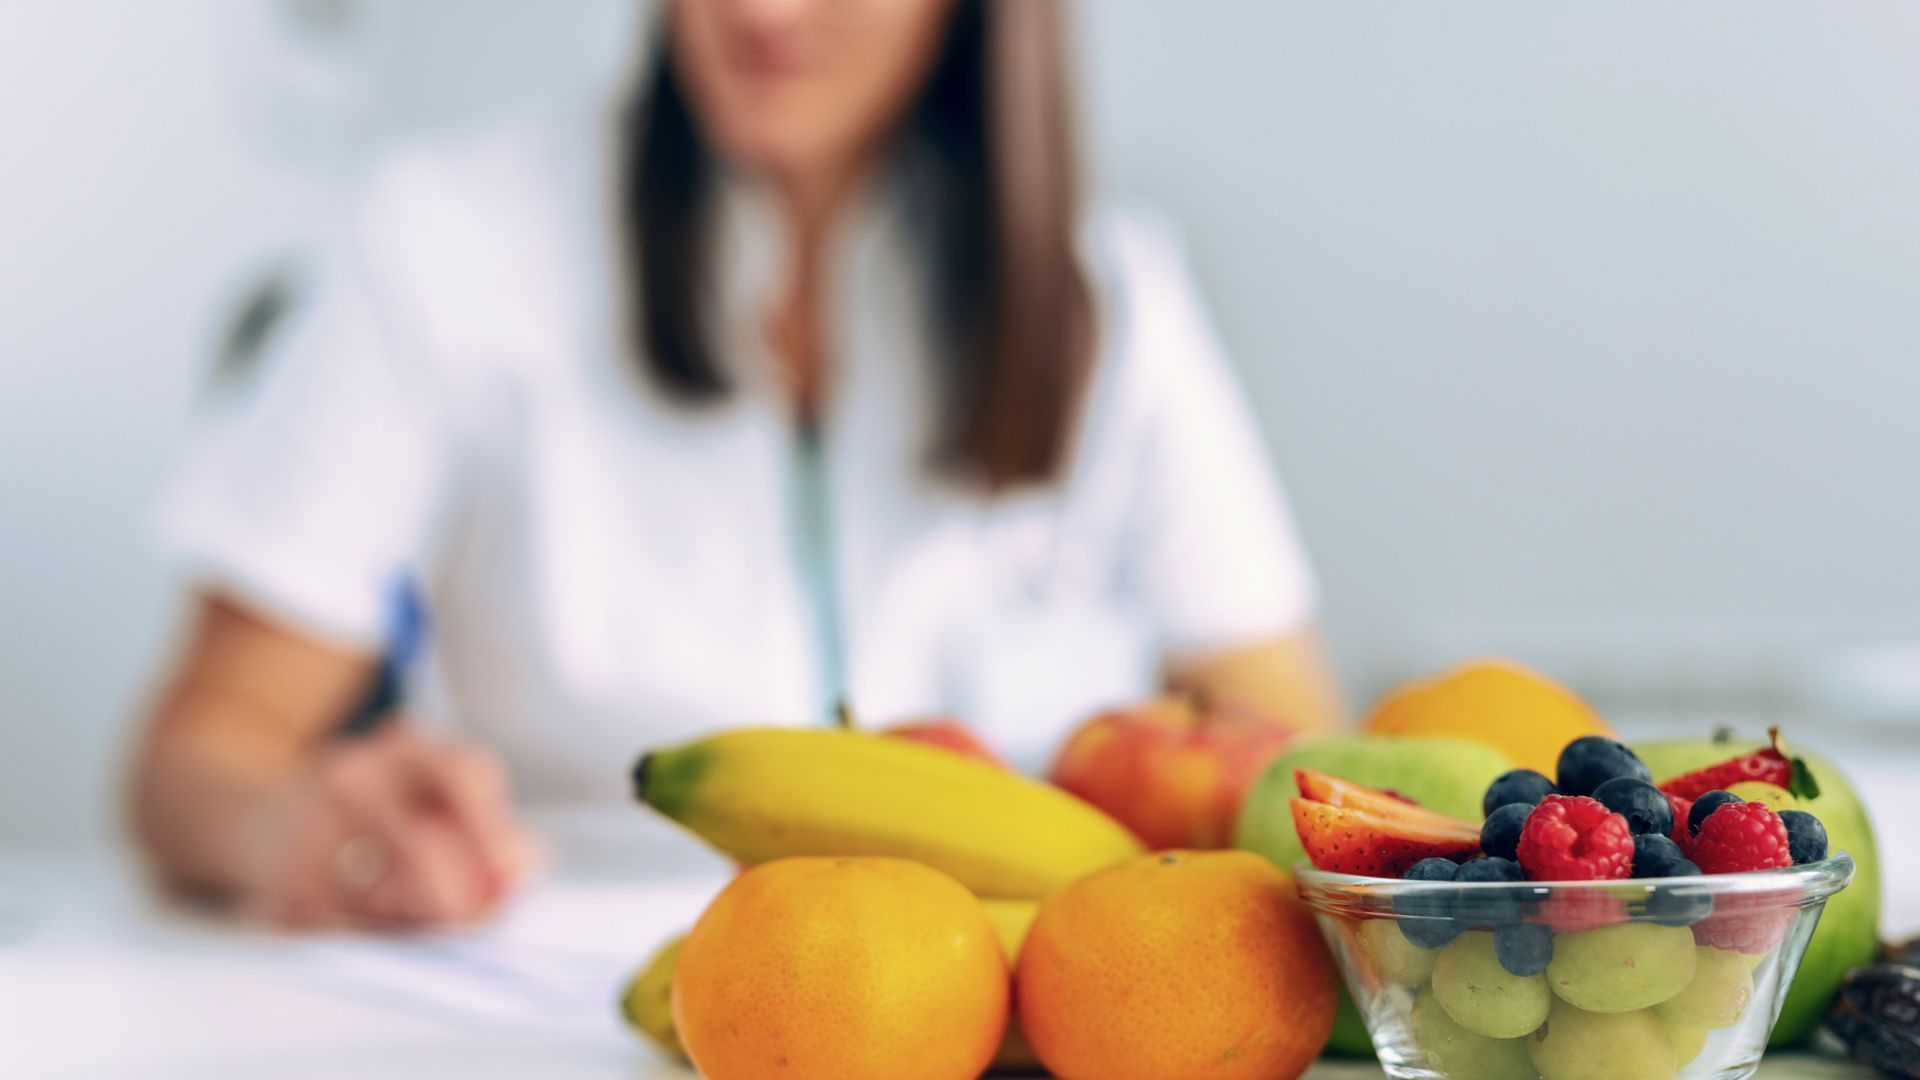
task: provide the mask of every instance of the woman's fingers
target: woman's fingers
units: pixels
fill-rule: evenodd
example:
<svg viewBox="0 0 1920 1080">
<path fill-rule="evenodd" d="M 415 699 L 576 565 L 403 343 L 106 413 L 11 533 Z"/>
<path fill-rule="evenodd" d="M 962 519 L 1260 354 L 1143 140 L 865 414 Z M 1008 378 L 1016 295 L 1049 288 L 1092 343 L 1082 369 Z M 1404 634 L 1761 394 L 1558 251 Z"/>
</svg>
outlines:
<svg viewBox="0 0 1920 1080">
<path fill-rule="evenodd" d="M 505 771 L 492 755 L 472 747 L 449 743 L 424 743 L 411 755 L 414 778 L 429 806 L 438 809 L 469 845 L 473 859 L 482 869 L 489 898 L 500 898 L 526 874 L 528 859 L 528 838 L 514 816 Z"/>
<path fill-rule="evenodd" d="M 287 793 L 287 820 L 275 871 L 265 875 L 250 900 L 262 916 L 289 929 L 340 926 L 399 928 L 475 922 L 493 913 L 514 885 L 527 876 L 538 852 L 534 838 L 513 815 L 505 774 L 490 755 L 419 734 L 399 723 L 377 735 L 333 746 L 316 761 L 306 780 Z"/>
<path fill-rule="evenodd" d="M 503 893 L 502 872 L 494 866 L 494 854 L 474 837 L 497 832 L 490 819 L 508 811 L 482 807 L 482 777 L 469 765 L 459 781 L 468 792 L 456 806 L 444 792 L 448 783 L 437 747 L 403 730 L 394 730 L 339 749 L 324 781 L 328 798 L 348 823 L 351 836 L 332 857 L 340 906 L 365 922 L 426 925 L 473 921 L 491 912 Z"/>
<path fill-rule="evenodd" d="M 422 926 L 456 924 L 476 921 L 493 910 L 495 906 L 482 868 L 476 864 L 470 845 L 460 831 L 438 814 L 423 813 L 412 821 L 403 859 L 377 896 L 379 917 L 404 924 Z"/>
</svg>

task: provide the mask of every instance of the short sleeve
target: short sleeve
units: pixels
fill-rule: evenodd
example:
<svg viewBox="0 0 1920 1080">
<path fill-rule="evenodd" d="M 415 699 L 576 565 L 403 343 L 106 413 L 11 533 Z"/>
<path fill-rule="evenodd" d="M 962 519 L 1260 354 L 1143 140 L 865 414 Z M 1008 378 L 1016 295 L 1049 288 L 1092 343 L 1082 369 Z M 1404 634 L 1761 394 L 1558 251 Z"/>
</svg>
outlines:
<svg viewBox="0 0 1920 1080">
<path fill-rule="evenodd" d="M 1255 643 L 1295 631 L 1313 619 L 1316 589 L 1307 557 L 1247 402 L 1194 287 L 1183 255 L 1166 230 L 1134 226 L 1118 244 L 1127 390 L 1138 425 L 1137 476 L 1131 546 L 1132 570 L 1166 652 L 1174 655 Z"/>
<path fill-rule="evenodd" d="M 376 186 L 311 281 L 312 293 L 262 356 L 249 384 L 194 433 L 160 500 L 162 538 L 191 582 L 220 590 L 296 627 L 354 646 L 378 646 L 394 582 L 418 567 L 434 519 L 447 453 L 435 395 L 390 273 L 381 260 L 390 215 Z"/>
</svg>

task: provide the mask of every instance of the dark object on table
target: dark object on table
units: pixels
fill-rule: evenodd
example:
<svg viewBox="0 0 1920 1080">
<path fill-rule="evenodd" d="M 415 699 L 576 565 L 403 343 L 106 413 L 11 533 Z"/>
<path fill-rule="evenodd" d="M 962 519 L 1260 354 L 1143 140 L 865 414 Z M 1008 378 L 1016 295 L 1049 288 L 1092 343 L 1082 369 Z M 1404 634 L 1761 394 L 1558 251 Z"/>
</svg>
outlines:
<svg viewBox="0 0 1920 1080">
<path fill-rule="evenodd" d="M 1852 1058 L 1874 1067 L 1886 1076 L 1908 1080 L 1920 1080 L 1920 967 L 1897 964 L 1876 964 L 1850 970 L 1830 1010 L 1826 1024 L 1847 1048 Z"/>
<path fill-rule="evenodd" d="M 1884 948 L 1880 960 L 1885 963 L 1898 964 L 1920 968 L 1920 936 L 1904 942 L 1889 944 Z"/>
</svg>

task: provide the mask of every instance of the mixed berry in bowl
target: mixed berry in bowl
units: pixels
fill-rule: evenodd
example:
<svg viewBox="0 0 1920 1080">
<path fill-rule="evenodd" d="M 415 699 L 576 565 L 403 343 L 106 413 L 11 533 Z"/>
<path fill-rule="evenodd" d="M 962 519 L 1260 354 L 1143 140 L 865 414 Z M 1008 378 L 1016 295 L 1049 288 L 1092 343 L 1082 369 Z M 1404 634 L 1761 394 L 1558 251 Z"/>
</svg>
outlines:
<svg viewBox="0 0 1920 1080">
<path fill-rule="evenodd" d="M 1632 750 L 1610 739 L 1588 736 L 1565 747 L 1553 778 L 1523 770 L 1506 773 L 1488 787 L 1478 828 L 1357 785 L 1303 770 L 1292 812 L 1310 863 L 1297 874 L 1301 894 L 1315 911 L 1388 1074 L 1396 1077 L 1543 1080 L 1654 1080 L 1747 1077 L 1757 1064 L 1822 906 L 1853 876 L 1850 856 L 1828 853 L 1824 829 L 1811 813 L 1768 805 L 1768 791 L 1808 791 L 1812 780 L 1778 746 L 1657 785 Z M 1745 799 L 1721 784 L 1763 796 Z"/>
</svg>

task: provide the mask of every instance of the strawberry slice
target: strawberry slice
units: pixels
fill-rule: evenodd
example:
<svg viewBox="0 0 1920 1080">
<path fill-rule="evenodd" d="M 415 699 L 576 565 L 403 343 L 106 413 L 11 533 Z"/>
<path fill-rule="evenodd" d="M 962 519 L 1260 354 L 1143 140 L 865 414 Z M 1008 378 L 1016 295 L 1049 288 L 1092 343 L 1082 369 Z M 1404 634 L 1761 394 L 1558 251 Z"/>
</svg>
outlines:
<svg viewBox="0 0 1920 1080">
<path fill-rule="evenodd" d="M 1297 768 L 1295 772 L 1296 784 L 1302 798 L 1332 806 L 1356 809 L 1377 816 L 1400 821 L 1417 822 L 1439 828 L 1472 826 L 1467 823 L 1424 807 L 1396 793 L 1368 787 L 1339 777 L 1309 769 Z"/>
<path fill-rule="evenodd" d="M 1423 810 L 1420 814 L 1438 820 L 1430 821 L 1414 816 L 1386 816 L 1352 806 L 1295 798 L 1290 803 L 1294 823 L 1306 854 L 1315 867 L 1325 871 L 1393 878 L 1401 877 L 1413 864 L 1429 856 L 1461 860 L 1479 853 L 1479 831 L 1472 825 Z"/>
<path fill-rule="evenodd" d="M 1785 789 L 1798 798 L 1817 798 L 1819 787 L 1803 759 L 1789 756 L 1777 726 L 1769 728 L 1769 745 L 1763 749 L 1667 780 L 1657 786 L 1666 794 L 1692 800 L 1709 791 L 1724 789 L 1744 781 L 1762 781 Z"/>
</svg>

